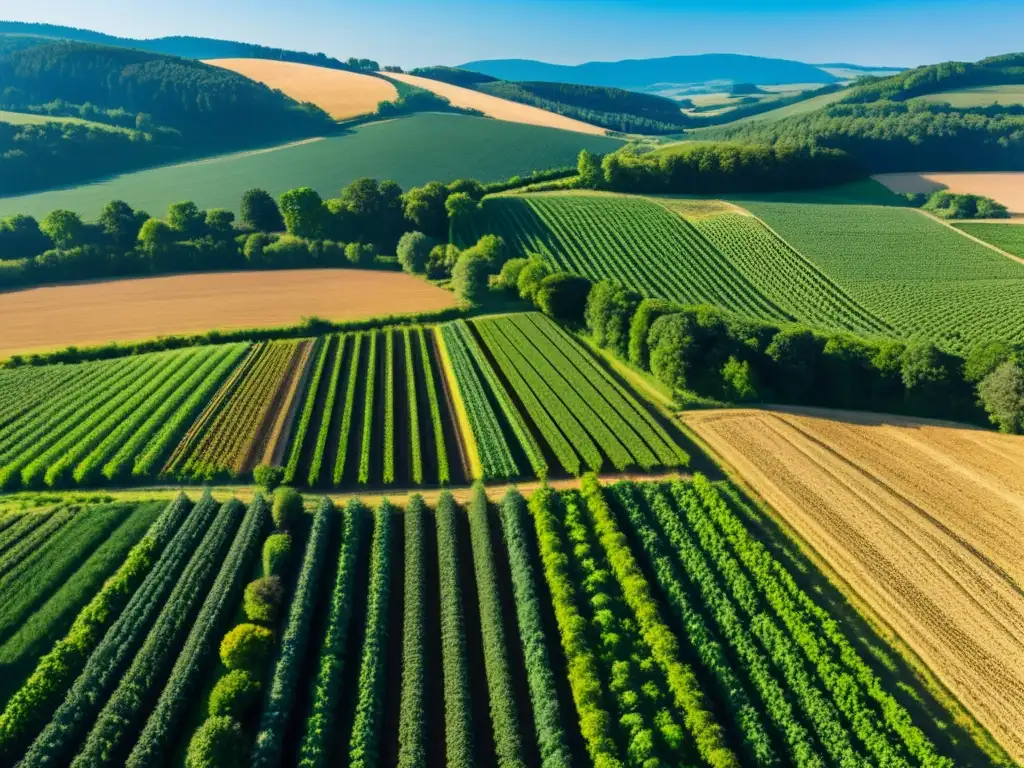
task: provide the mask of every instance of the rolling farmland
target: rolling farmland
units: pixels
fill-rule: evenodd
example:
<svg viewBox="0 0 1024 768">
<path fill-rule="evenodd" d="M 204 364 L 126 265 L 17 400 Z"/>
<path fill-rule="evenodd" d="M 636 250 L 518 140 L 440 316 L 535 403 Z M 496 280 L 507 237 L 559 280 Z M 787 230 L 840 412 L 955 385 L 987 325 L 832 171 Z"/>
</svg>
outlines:
<svg viewBox="0 0 1024 768">
<path fill-rule="evenodd" d="M 752 317 L 772 322 L 801 321 L 829 330 L 848 330 L 870 335 L 892 333 L 885 323 L 861 306 L 812 263 L 800 256 L 753 217 L 740 215 L 726 206 L 705 215 L 706 204 L 695 209 L 684 200 L 613 195 L 559 193 L 516 196 L 498 196 L 485 199 L 483 211 L 467 225 L 459 240 L 469 243 L 485 232 L 499 233 L 520 253 L 540 253 L 558 267 L 597 279 L 612 278 L 644 295 L 691 304 L 709 303 Z"/>
<path fill-rule="evenodd" d="M 836 763 L 951 766 L 970 749 L 952 753 L 919 728 L 920 708 L 907 709 L 882 683 L 845 629 L 759 540 L 726 491 L 702 478 L 605 486 L 589 475 L 577 491 L 542 489 L 527 499 L 514 490 L 495 503 L 477 486 L 465 508 L 445 493 L 431 509 L 418 496 L 370 509 L 355 499 L 338 509 L 326 497 L 298 516 L 271 518 L 269 501 L 258 495 L 251 503 L 180 496 L 168 504 L 68 509 L 64 530 L 134 525 L 120 546 L 121 562 L 104 561 L 110 580 L 77 597 L 43 657 L 38 649 L 0 704 L 0 756 L 25 764 L 165 766 L 187 751 L 190 766 L 327 766 L 331 755 L 345 754 L 349 765 L 483 764 L 561 766 L 571 764 L 761 766 L 823 766 Z M 270 615 L 254 615 L 253 587 L 279 578 L 280 608 Z M 265 543 L 281 536 L 293 541 L 292 557 L 283 566 L 258 557 Z M 15 600 L 5 591 L 0 614 Z M 33 513 L 52 519 L 62 509 Z"/>
<path fill-rule="evenodd" d="M 968 238 L 915 210 L 880 206 L 746 201 L 741 204 L 761 219 L 860 305 L 908 339 L 928 341 L 960 353 L 980 339 L 1019 341 L 1024 338 L 1024 313 L 1013 310 L 1024 302 L 1024 266 Z"/>
<path fill-rule="evenodd" d="M 994 246 L 1024 259 L 1024 227 L 1003 224 L 973 223 L 956 223 L 957 228 Z"/>
<path fill-rule="evenodd" d="M 1024 463 L 1024 442 L 1021 438 L 935 424 L 866 415 L 738 410 L 689 414 L 685 419 L 895 631 L 1017 760 L 1024 758 L 1019 694 L 1022 686 L 1024 608 L 1020 524 L 1024 493 L 1020 468 Z"/>
<path fill-rule="evenodd" d="M 326 198 L 335 196 L 341 187 L 362 176 L 396 180 L 404 189 L 431 181 L 473 177 L 483 182 L 496 181 L 538 170 L 575 164 L 579 150 L 586 148 L 599 153 L 613 151 L 623 144 L 619 139 L 455 114 L 427 113 L 358 126 L 338 136 L 211 158 L 120 175 L 100 182 L 21 196 L 0 198 L 0 217 L 25 213 L 41 219 L 53 209 L 69 209 L 92 221 L 110 200 L 119 199 L 155 215 L 166 210 L 171 203 L 192 199 L 203 209 L 222 208 L 238 212 L 241 197 L 248 188 L 263 187 L 276 198 L 291 189 L 310 185 Z"/>
<path fill-rule="evenodd" d="M 337 120 L 343 120 L 374 112 L 379 102 L 396 99 L 398 95 L 396 88 L 385 79 L 348 71 L 291 62 L 260 59 L 212 59 L 204 63 L 227 69 L 281 91 L 297 101 L 315 104 Z"/>
<path fill-rule="evenodd" d="M 6 329 L 0 342 L 0 356 L 49 350 L 70 345 L 91 345 L 221 329 L 282 326 L 299 323 L 304 317 L 315 316 L 336 321 L 355 320 L 389 314 L 396 306 L 413 313 L 444 309 L 456 305 L 452 294 L 405 274 L 373 270 L 343 269 L 306 269 L 298 270 L 212 273 L 104 281 L 71 285 L 50 286 L 0 293 L 0 321 Z"/>
</svg>

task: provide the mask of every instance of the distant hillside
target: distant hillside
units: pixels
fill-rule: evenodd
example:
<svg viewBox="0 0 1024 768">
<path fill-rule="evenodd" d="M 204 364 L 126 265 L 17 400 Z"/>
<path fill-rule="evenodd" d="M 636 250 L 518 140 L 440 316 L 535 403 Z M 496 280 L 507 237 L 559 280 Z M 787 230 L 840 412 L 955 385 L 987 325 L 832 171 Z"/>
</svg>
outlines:
<svg viewBox="0 0 1024 768">
<path fill-rule="evenodd" d="M 122 38 L 90 30 L 47 24 L 0 21 L 0 34 L 62 39 L 125 48 L 134 48 L 161 54 L 193 59 L 236 58 L 255 58 L 288 61 L 338 69 L 376 71 L 379 67 L 376 62 L 367 59 L 343 61 L 318 53 L 310 53 L 287 50 L 246 43 L 199 37 L 175 36 L 150 39 Z"/>
<path fill-rule="evenodd" d="M 700 138 L 735 140 L 758 144 L 784 143 L 841 149 L 853 156 L 870 172 L 989 170 L 1024 170 L 1024 106 L 1017 104 L 977 106 L 957 106 L 942 102 L 940 95 L 931 100 L 919 98 L 962 88 L 998 85 L 1024 84 L 1024 54 L 1006 54 L 972 63 L 948 62 L 909 70 L 891 77 L 873 78 L 844 92 L 843 98 L 822 108 L 773 122 L 748 122 L 703 130 Z"/>
<path fill-rule="evenodd" d="M 794 61 L 733 54 L 704 54 L 612 62 L 591 62 L 573 66 L 550 64 L 538 61 L 517 59 L 473 61 L 459 67 L 504 80 L 556 82 L 584 85 L 607 86 L 637 90 L 663 83 L 703 83 L 711 81 L 728 81 L 767 85 L 802 83 L 833 83 L 840 79 L 816 66 Z"/>
<path fill-rule="evenodd" d="M 322 111 L 310 105 L 302 105 L 284 95 L 240 75 L 196 61 L 138 50 L 89 43 L 37 38 L 35 44 L 25 47 L 25 37 L 0 38 L 0 110 L 38 115 L 80 118 L 105 125 L 49 123 L 35 125 L 0 123 L 0 195 L 73 182 L 175 159 L 267 144 L 331 132 L 336 124 Z"/>
</svg>

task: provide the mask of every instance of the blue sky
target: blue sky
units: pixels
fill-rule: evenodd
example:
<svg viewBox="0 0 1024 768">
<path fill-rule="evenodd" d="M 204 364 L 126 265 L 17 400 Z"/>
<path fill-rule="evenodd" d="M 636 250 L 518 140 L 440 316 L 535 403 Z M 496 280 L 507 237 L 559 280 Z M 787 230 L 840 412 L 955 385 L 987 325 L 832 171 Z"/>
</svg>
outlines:
<svg viewBox="0 0 1024 768">
<path fill-rule="evenodd" d="M 64 24 L 135 37 L 187 34 L 235 39 L 338 56 L 363 56 L 407 67 L 429 64 L 456 64 L 479 58 L 534 58 L 560 63 L 714 52 L 734 52 L 818 62 L 843 61 L 860 64 L 909 66 L 951 59 L 970 60 L 1024 48 L 1019 32 L 1024 28 L 1024 3 L 1019 0 L 976 0 L 968 5 L 958 0 L 720 0 L 702 3 L 649 0 L 345 0 L 250 0 L 229 3 L 193 0 L 153 3 L 130 0 L 0 0 L 0 18 Z"/>
</svg>

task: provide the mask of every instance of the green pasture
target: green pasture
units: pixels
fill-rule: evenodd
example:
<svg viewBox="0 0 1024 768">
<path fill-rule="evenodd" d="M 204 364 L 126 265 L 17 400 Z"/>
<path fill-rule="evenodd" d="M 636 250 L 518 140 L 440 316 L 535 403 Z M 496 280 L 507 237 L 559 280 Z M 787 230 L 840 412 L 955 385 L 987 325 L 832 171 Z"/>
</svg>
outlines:
<svg viewBox="0 0 1024 768">
<path fill-rule="evenodd" d="M 609 153 L 622 145 L 617 139 L 461 115 L 429 113 L 359 126 L 342 135 L 270 149 L 219 156 L 186 163 L 144 170 L 74 187 L 0 199 L 0 217 L 21 213 L 40 217 L 57 208 L 73 210 L 92 220 L 109 200 L 121 199 L 154 215 L 162 215 L 170 203 L 193 199 L 200 207 L 237 210 L 242 194 L 252 187 L 263 187 L 275 196 L 295 187 L 311 186 L 325 196 L 336 196 L 341 187 L 362 176 L 396 180 L 404 188 L 435 180 L 445 181 L 466 177 L 488 182 L 559 166 L 574 165 L 580 149 Z"/>
<path fill-rule="evenodd" d="M 997 104 L 1005 106 L 1014 105 L 1024 105 L 1024 84 L 1007 84 L 954 90 L 920 96 L 917 100 L 932 103 L 948 103 L 957 108 L 985 107 Z"/>
</svg>

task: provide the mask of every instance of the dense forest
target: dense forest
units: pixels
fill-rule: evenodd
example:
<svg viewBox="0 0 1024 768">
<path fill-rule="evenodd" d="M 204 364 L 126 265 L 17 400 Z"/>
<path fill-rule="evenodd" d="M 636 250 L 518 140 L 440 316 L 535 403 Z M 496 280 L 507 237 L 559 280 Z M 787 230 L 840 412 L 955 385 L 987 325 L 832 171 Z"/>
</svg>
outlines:
<svg viewBox="0 0 1024 768">
<path fill-rule="evenodd" d="M 40 125 L 0 124 L 0 194 L 16 193 L 53 185 L 64 184 L 179 158 L 254 146 L 333 131 L 335 123 L 318 108 L 293 101 L 281 93 L 229 71 L 186 59 L 89 43 L 35 40 L 35 45 L 0 37 L 0 109 L 44 115 L 83 118 L 103 125 L 57 122 Z"/>
<path fill-rule="evenodd" d="M 919 96 L 965 87 L 1024 82 L 1024 53 L 989 58 L 975 64 L 949 63 L 923 67 L 886 78 L 872 79 L 851 89 L 840 101 L 816 111 L 773 122 L 752 122 L 705 131 L 701 138 L 724 139 L 760 144 L 811 145 L 848 152 L 870 172 L 936 170 L 1024 170 L 1024 107 L 1019 105 L 955 108 L 946 103 L 929 103 L 914 99 Z"/>
</svg>

